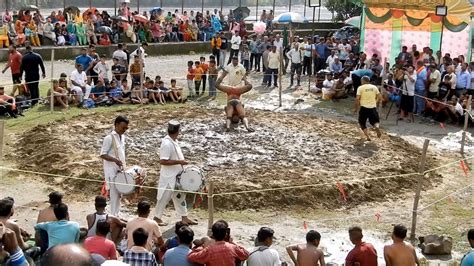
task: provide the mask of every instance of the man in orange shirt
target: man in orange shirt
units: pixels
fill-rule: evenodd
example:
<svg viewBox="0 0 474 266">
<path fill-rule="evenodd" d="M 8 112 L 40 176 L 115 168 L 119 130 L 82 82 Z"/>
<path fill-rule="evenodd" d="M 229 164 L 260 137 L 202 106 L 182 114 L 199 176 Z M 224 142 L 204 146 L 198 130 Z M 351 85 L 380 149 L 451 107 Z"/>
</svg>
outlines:
<svg viewBox="0 0 474 266">
<path fill-rule="evenodd" d="M 204 57 L 200 57 L 200 66 L 203 71 L 202 81 L 203 87 L 203 91 L 202 93 L 204 94 L 206 86 L 207 79 L 207 75 L 209 67 L 209 66 L 206 62 L 206 58 Z"/>
<path fill-rule="evenodd" d="M 220 51 L 222 43 L 222 40 L 219 32 L 217 32 L 211 39 L 211 45 L 212 53 L 216 58 L 217 61 L 215 62 L 219 63 L 220 55 Z"/>
<path fill-rule="evenodd" d="M 4 114 L 8 113 L 10 117 L 17 118 L 16 104 L 14 98 L 6 94 L 5 93 L 4 87 L 0 87 L 0 115 L 4 115 Z"/>
<path fill-rule="evenodd" d="M 22 55 L 21 53 L 17 51 L 17 49 L 15 45 L 11 45 L 9 49 L 9 56 L 8 63 L 4 69 L 3 68 L 2 74 L 5 73 L 8 68 L 11 68 L 12 80 L 14 84 L 18 84 L 21 83 L 21 77 L 20 68 L 22 59 Z"/>
</svg>

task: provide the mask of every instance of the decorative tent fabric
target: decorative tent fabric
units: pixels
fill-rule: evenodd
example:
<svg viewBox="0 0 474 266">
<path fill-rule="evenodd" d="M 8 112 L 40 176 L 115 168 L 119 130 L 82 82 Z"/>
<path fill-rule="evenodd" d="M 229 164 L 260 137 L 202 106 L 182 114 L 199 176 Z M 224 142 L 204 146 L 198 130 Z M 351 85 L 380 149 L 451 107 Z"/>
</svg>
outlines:
<svg viewBox="0 0 474 266">
<path fill-rule="evenodd" d="M 363 50 L 370 55 L 377 54 L 382 58 L 387 58 L 392 65 L 395 58 L 401 50 L 402 45 L 410 47 L 415 43 L 420 50 L 423 47 L 430 47 L 435 52 L 441 49 L 445 53 L 449 53 L 454 56 L 463 55 L 470 60 L 471 38 L 472 34 L 471 29 L 471 20 L 470 15 L 472 7 L 468 1 L 464 0 L 446 0 L 446 4 L 448 7 L 448 15 L 445 17 L 436 16 L 435 11 L 436 5 L 444 5 L 444 0 L 432 0 L 428 1 L 418 0 L 404 0 L 396 2 L 385 0 L 365 0 L 365 8 L 363 8 L 361 27 L 361 43 Z"/>
</svg>

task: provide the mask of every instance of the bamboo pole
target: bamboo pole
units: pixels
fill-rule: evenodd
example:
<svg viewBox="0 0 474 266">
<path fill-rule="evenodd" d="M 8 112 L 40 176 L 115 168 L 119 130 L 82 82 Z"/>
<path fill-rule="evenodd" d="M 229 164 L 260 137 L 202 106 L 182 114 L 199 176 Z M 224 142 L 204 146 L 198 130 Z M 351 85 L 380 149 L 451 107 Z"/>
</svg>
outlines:
<svg viewBox="0 0 474 266">
<path fill-rule="evenodd" d="M 424 175 L 426 159 L 427 150 L 429 145 L 429 139 L 425 139 L 424 143 L 423 148 L 419 170 L 419 176 L 416 189 L 412 214 L 412 224 L 411 228 L 410 239 L 413 243 L 414 239 L 415 241 L 416 231 L 417 215 L 420 196 Z"/>
<path fill-rule="evenodd" d="M 50 105 L 50 111 L 53 112 L 54 112 L 54 87 L 53 82 L 51 82 Z M 53 79 L 54 75 L 54 67 L 55 53 L 55 49 L 51 49 L 51 79 Z"/>
<path fill-rule="evenodd" d="M 212 226 L 214 222 L 214 207 L 213 196 L 214 184 L 211 182 L 209 182 L 208 193 L 208 236 L 211 236 L 211 232 Z"/>
<path fill-rule="evenodd" d="M 3 161 L 3 150 L 4 144 L 5 122 L 4 120 L 0 120 L 0 161 Z"/>
<path fill-rule="evenodd" d="M 283 64 L 283 48 L 281 48 L 280 50 L 279 48 L 280 62 L 280 69 L 278 75 L 279 81 L 278 79 L 279 85 L 279 107 L 282 107 L 282 79 L 283 75 L 282 74 L 284 65 Z"/>
<path fill-rule="evenodd" d="M 461 145 L 461 154 L 464 154 L 464 150 L 466 137 L 466 132 L 469 120 L 469 115 L 471 111 L 472 95 L 469 95 L 468 101 L 466 109 L 467 109 L 464 115 L 465 117 L 464 125 L 463 129 Z"/>
</svg>

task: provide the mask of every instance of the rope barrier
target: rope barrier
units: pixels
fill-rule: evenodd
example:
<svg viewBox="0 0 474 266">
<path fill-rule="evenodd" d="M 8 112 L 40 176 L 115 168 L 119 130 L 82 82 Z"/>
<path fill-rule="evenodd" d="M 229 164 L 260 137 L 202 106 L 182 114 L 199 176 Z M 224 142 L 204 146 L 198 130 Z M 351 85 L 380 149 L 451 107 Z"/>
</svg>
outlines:
<svg viewBox="0 0 474 266">
<path fill-rule="evenodd" d="M 464 191 L 473 186 L 474 186 L 474 183 L 472 183 L 468 185 L 447 195 L 433 202 L 428 204 L 422 208 L 420 208 L 417 212 L 419 213 L 442 201 L 452 196 Z"/>
<path fill-rule="evenodd" d="M 310 187 L 314 187 L 330 185 L 334 185 L 334 182 L 328 182 L 326 183 L 299 185 L 291 186 L 274 188 L 260 189 L 241 191 L 214 193 L 212 197 L 219 196 L 232 195 L 252 193 L 257 193 L 273 191 L 296 189 Z M 1 166 L 0 165 L 0 169 L 3 169 L 16 172 L 20 172 L 33 174 L 42 175 L 50 177 L 58 177 L 68 179 L 72 179 L 102 183 L 104 181 L 102 180 L 61 175 L 27 170 L 18 169 Z M 405 177 L 417 175 L 420 175 L 420 173 L 416 172 L 415 173 L 411 173 L 367 178 L 362 179 L 344 180 L 338 181 L 345 184 L 362 182 L 374 180 L 391 179 L 389 178 Z M 175 192 L 180 192 L 192 194 L 207 195 L 207 193 L 199 192 L 190 192 L 181 190 L 169 189 L 164 189 L 155 187 L 140 185 L 129 184 L 114 182 L 110 182 L 111 184 L 115 184 L 133 186 L 152 189 L 172 191 Z M 432 169 L 426 171 L 421 174 L 425 175 L 427 173 L 444 168 L 448 167 L 463 160 L 472 159 L 474 156 L 454 161 Z"/>
<path fill-rule="evenodd" d="M 68 179 L 72 179 L 100 183 L 104 183 L 104 180 L 100 180 L 87 178 L 84 178 L 72 176 L 67 176 L 55 174 L 46 173 L 27 170 L 24 170 L 0 166 L 0 169 L 17 172 L 33 174 L 38 175 L 42 175 L 50 177 L 56 177 Z M 192 194 L 203 195 L 207 195 L 207 193 L 201 192 L 193 192 L 181 190 L 172 189 L 164 188 L 160 188 L 149 186 L 124 183 L 114 182 L 108 182 L 109 184 L 113 184 L 129 186 L 159 190 L 177 192 Z"/>
</svg>

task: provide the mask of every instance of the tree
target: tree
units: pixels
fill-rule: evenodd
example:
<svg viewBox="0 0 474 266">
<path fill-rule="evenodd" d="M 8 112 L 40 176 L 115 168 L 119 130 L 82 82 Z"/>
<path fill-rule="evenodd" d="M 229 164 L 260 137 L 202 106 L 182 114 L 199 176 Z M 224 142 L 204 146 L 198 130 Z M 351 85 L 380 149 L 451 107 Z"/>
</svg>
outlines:
<svg viewBox="0 0 474 266">
<path fill-rule="evenodd" d="M 362 4 L 360 0 L 327 0 L 325 4 L 325 6 L 328 10 L 334 14 L 335 14 L 334 19 L 334 20 L 339 21 L 344 21 L 352 17 L 361 15 L 362 9 Z"/>
</svg>

